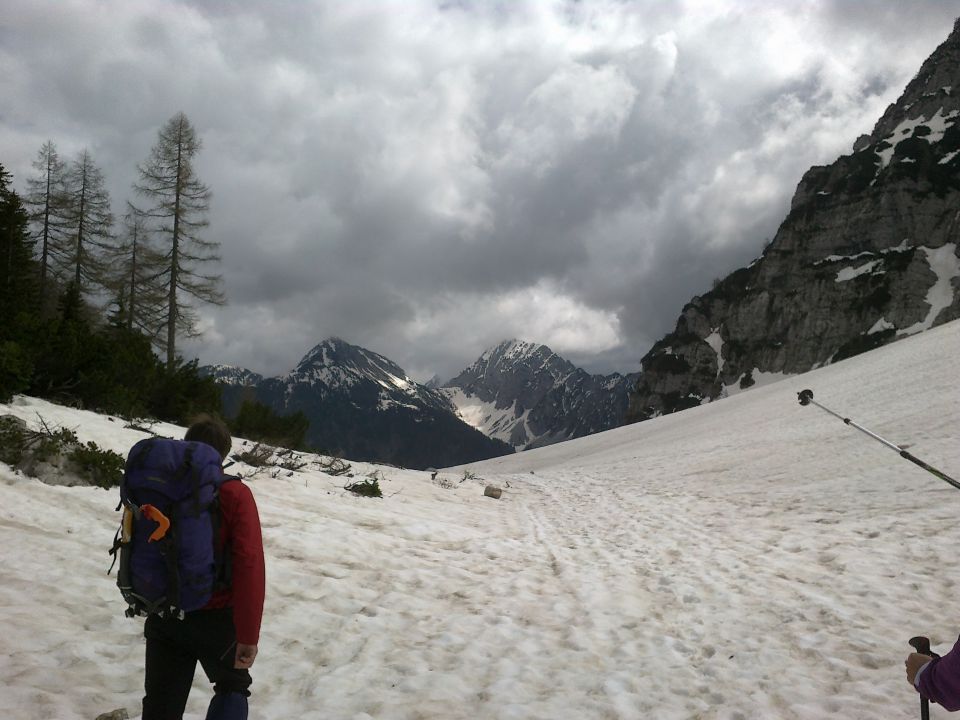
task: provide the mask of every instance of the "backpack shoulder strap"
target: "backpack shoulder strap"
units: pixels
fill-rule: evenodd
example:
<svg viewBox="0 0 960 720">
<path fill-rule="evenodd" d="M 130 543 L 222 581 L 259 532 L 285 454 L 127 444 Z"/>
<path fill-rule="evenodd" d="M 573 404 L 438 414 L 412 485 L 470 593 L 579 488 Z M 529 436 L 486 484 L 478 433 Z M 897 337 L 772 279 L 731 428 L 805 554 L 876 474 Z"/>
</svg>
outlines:
<svg viewBox="0 0 960 720">
<path fill-rule="evenodd" d="M 240 482 L 240 477 L 224 474 L 218 486 L 211 510 L 211 517 L 214 545 L 215 570 L 216 578 L 215 589 L 223 589 L 230 587 L 232 578 L 232 566 L 230 548 L 230 542 L 220 543 L 220 536 L 223 519 L 222 506 L 220 499 L 219 490 L 225 483 Z"/>
</svg>

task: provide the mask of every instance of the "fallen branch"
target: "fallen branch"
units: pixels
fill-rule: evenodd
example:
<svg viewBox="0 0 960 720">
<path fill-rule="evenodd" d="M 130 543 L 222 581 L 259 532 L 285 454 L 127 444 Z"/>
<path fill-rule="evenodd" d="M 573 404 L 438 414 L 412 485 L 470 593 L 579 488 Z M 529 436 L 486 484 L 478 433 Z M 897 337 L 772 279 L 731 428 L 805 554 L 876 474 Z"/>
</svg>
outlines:
<svg viewBox="0 0 960 720">
<path fill-rule="evenodd" d="M 318 464 L 321 470 L 325 473 L 332 476 L 340 476 L 349 473 L 351 469 L 351 465 L 340 458 L 335 456 L 326 461 L 320 460 Z"/>
</svg>

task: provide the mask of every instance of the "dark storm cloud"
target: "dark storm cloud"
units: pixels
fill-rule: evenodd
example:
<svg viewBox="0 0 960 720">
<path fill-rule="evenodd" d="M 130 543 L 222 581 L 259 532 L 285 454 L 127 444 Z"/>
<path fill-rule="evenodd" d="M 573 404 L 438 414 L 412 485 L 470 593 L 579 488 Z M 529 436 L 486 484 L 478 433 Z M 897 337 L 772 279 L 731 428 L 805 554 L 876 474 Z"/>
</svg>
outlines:
<svg viewBox="0 0 960 720">
<path fill-rule="evenodd" d="M 150 2 L 143 0 L 62 3 L 9 1 L 0 22 L 0 60 L 7 69 L 1 80 L 0 157 L 21 186 L 40 143 L 52 138 L 66 156 L 88 146 L 106 173 L 117 213 L 161 123 L 184 110 L 205 141 L 196 170 L 214 192 L 208 238 L 220 241 L 230 307 L 204 311 L 204 342 L 184 347 L 206 362 L 228 362 L 271 374 L 286 371 L 317 341 L 334 334 L 389 356 L 419 378 L 454 375 L 488 346 L 512 336 L 543 342 L 591 370 L 631 372 L 655 339 L 672 327 L 683 303 L 719 277 L 757 256 L 786 213 L 792 191 L 808 166 L 830 162 L 873 124 L 952 26 L 954 9 L 946 3 L 890 1 L 623 3 L 614 0 L 499 2 Z"/>
</svg>

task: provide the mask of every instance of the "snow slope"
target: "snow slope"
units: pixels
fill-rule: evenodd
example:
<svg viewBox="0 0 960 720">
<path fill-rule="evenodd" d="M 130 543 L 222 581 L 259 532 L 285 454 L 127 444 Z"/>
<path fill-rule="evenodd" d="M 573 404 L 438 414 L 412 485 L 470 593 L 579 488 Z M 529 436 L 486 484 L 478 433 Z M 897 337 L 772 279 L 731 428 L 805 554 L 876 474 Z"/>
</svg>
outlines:
<svg viewBox="0 0 960 720">
<path fill-rule="evenodd" d="M 741 719 L 916 718 L 918 701 L 902 674 L 910 636 L 925 633 L 942 653 L 960 632 L 960 608 L 955 600 L 960 570 L 960 493 L 817 407 L 799 407 L 795 393 L 809 386 L 819 400 L 955 477 L 960 477 L 960 393 L 956 388 L 960 322 L 953 322 L 846 361 L 700 407 L 620 429 L 469 466 L 479 478 L 463 481 L 462 467 L 440 473 L 454 488 L 432 484 L 428 473 L 384 468 L 383 500 L 357 498 L 341 490 L 343 481 L 313 471 L 249 480 L 261 509 L 268 560 L 268 595 L 260 655 L 254 669 L 253 718 L 361 719 L 692 718 Z M 46 486 L 0 466 L 0 717 L 86 719 L 121 705 L 137 713 L 142 679 L 141 621 L 124 619 L 121 599 L 105 571 L 116 519 L 114 493 L 91 488 Z M 80 437 L 122 451 L 141 435 L 105 418 L 21 397 L 3 411 L 73 427 Z M 198 677 L 187 717 L 202 719 L 209 692 Z M 500 501 L 481 497 L 485 481 L 505 488 Z"/>
</svg>

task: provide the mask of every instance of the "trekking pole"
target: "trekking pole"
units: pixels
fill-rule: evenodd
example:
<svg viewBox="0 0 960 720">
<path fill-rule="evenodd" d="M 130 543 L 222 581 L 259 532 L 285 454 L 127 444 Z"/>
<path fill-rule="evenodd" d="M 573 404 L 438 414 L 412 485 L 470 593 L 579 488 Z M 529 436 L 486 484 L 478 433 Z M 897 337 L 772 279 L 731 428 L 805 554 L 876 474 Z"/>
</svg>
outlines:
<svg viewBox="0 0 960 720">
<path fill-rule="evenodd" d="M 798 393 L 799 404 L 803 406 L 812 404 L 875 439 L 896 452 L 905 459 L 910 461 L 956 488 L 960 490 L 960 483 L 939 470 L 926 463 L 900 447 L 828 408 L 813 400 L 813 390 L 805 389 Z"/>
<path fill-rule="evenodd" d="M 939 656 L 931 651 L 929 638 L 922 636 L 910 638 L 909 643 L 919 654 L 930 656 L 932 658 Z M 921 720 L 929 720 L 929 701 L 921 695 L 920 701 L 921 703 Z"/>
</svg>

